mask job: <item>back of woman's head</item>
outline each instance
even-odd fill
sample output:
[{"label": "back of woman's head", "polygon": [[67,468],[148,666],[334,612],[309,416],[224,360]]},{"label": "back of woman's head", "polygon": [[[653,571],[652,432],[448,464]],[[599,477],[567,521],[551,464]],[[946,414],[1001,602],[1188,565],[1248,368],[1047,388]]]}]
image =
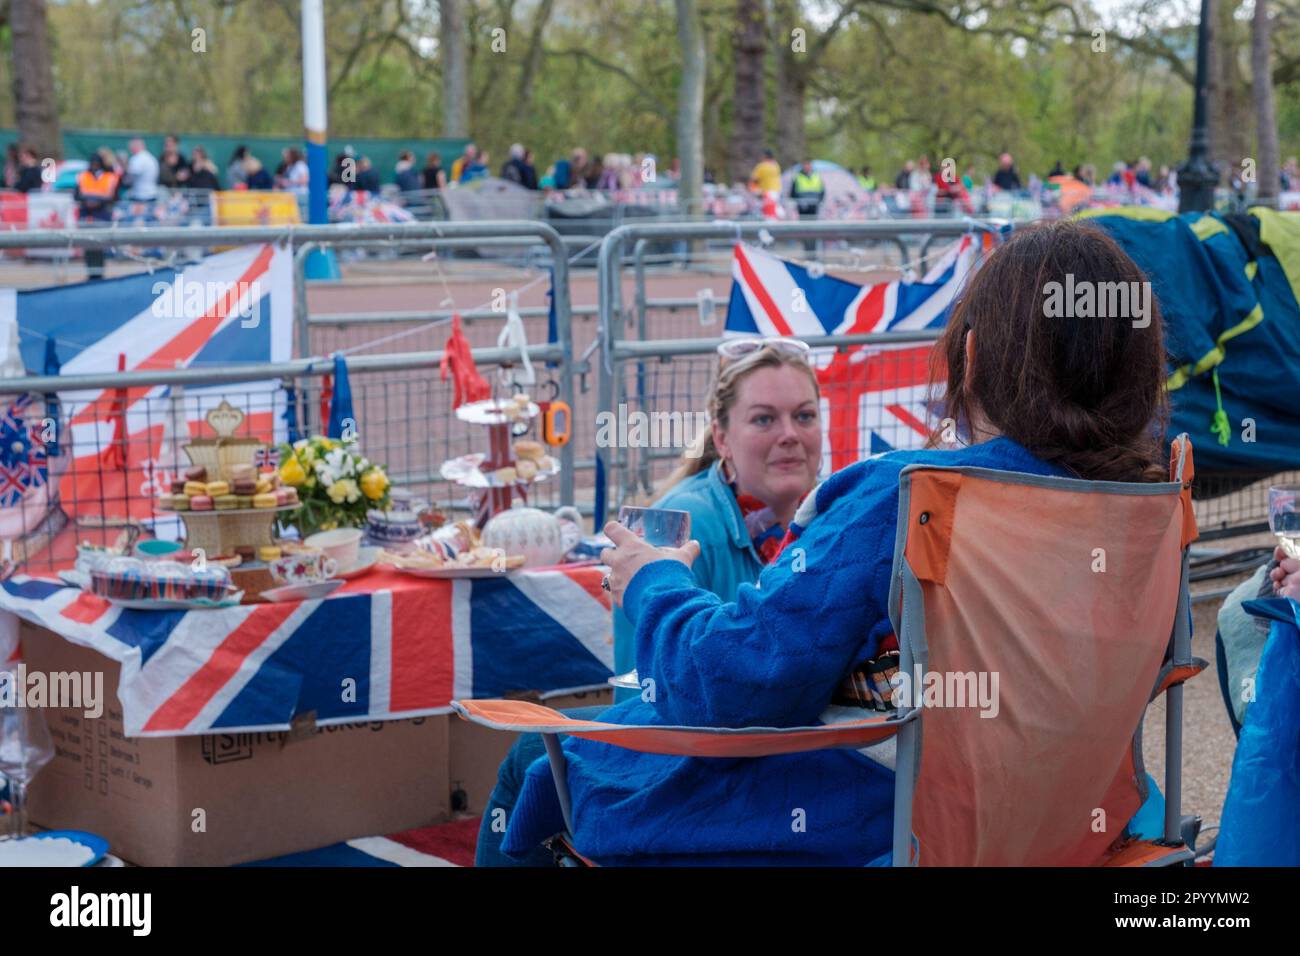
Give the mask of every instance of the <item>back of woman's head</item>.
[{"label": "back of woman's head", "polygon": [[[1166,365],[1161,319],[1146,276],[1112,238],[1095,227],[1069,220],[1018,229],[971,277],[935,350],[936,382],[946,381],[946,414],[967,430],[979,413],[991,428],[1013,439],[1042,460],[1066,467],[1084,479],[1125,481],[1166,481],[1166,470],[1161,466],[1164,428],[1167,422]],[[973,371],[967,378],[966,330],[973,330]]]}]

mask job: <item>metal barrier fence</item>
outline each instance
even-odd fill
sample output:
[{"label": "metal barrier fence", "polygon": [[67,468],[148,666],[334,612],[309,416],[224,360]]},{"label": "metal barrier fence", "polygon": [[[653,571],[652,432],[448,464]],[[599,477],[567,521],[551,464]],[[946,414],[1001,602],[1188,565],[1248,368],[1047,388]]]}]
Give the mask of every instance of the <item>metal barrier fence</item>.
[{"label": "metal barrier fence", "polygon": [[[281,363],[98,375],[36,376],[5,381],[5,390],[63,395],[61,455],[49,458],[51,495],[36,506],[19,506],[23,521],[12,557],[34,572],[66,565],[77,542],[107,543],[125,525],[153,523],[155,500],[190,464],[182,449],[191,438],[210,437],[206,426],[195,427],[205,412],[224,399],[247,415],[237,434],[271,444],[275,426],[291,405],[300,426],[318,421],[322,377],[333,372],[333,363],[310,358]],[[462,422],[453,415],[451,390],[436,378],[442,351],[402,355],[358,356],[348,360],[356,433],[364,455],[387,468],[392,483],[411,489],[448,511],[468,511],[467,492],[439,475],[440,464],[455,456],[487,451],[483,428]],[[558,480],[531,486],[529,502],[549,507],[572,502],[572,493]],[[474,361],[487,370],[519,360],[518,350],[475,349]],[[563,349],[556,344],[529,348],[529,359],[538,363],[563,361]],[[182,536],[179,519],[162,516],[154,531],[163,538]],[[117,428],[117,415],[126,414],[126,428]],[[65,531],[71,519],[75,532]]]},{"label": "metal barrier fence", "polygon": [[[625,431],[633,417],[643,422],[652,441],[701,413],[716,373],[718,332],[698,324],[689,333],[709,338],[647,340],[648,314],[654,312],[654,301],[645,297],[644,272],[639,256],[651,239],[753,238],[764,230],[782,238],[871,239],[899,244],[901,265],[908,262],[904,236],[925,236],[920,255],[924,258],[930,242],[968,232],[972,222],[943,221],[900,223],[696,224],[625,227],[615,231],[602,243],[599,274],[601,354],[596,412]],[[894,446],[891,430],[906,429],[876,396],[913,381],[919,347],[927,347],[938,335],[937,331],[915,333],[807,338],[808,345],[842,352],[852,347],[867,346],[871,359],[873,389],[846,383],[822,387],[823,413],[829,420],[829,442],[855,451],[841,461],[856,460],[873,430]],[[1207,542],[1267,532],[1267,489],[1270,484],[1300,481],[1300,472],[1200,475],[1193,493],[1201,539]],[[634,447],[618,441],[596,449],[598,474],[605,476],[606,498],[597,498],[594,509],[597,527],[624,502],[649,503],[664,479],[680,462],[684,441]],[[623,246],[634,242],[633,265],[638,271],[634,309],[624,310],[619,270]],[[823,474],[837,467],[826,450]],[[622,341],[629,330],[637,339]],[[1213,440],[1208,433],[1192,440]]]},{"label": "metal barrier fence", "polygon": [[[61,394],[63,422],[75,422],[59,457],[50,457],[49,506],[45,511],[19,506],[22,525],[6,545],[12,556],[34,555],[32,567],[49,566],[72,556],[46,548],[73,515],[80,524],[75,534],[58,537],[62,548],[101,529],[152,518],[153,500],[188,464],[180,448],[192,437],[207,437],[199,414],[224,398],[245,411],[244,433],[268,443],[291,398],[300,434],[321,430],[321,377],[333,372],[333,363],[309,352],[290,362],[167,370],[156,369],[97,376],[32,376],[5,380],[6,393]],[[348,243],[418,243],[427,248],[448,242],[509,240],[542,242],[550,246],[554,281],[557,342],[528,346],[527,359],[555,374],[557,397],[572,402],[571,345],[567,265],[564,240],[543,222],[499,222],[491,223],[426,223],[373,226],[302,226],[199,229],[110,228],[0,234],[0,248],[206,247],[279,241],[298,248],[300,267],[309,248]],[[443,352],[402,349],[401,354],[348,357],[354,416],[364,454],[388,468],[392,482],[426,493],[444,508],[465,507],[465,491],[441,478],[438,467],[451,456],[487,451],[484,431],[454,417],[450,387],[435,378]],[[557,453],[562,468],[557,478],[530,489],[536,501],[553,505],[574,503],[573,447],[566,446]],[[510,368],[522,362],[521,349],[474,349],[474,356],[490,377],[494,368]],[[309,345],[302,268],[295,275],[297,298],[295,342]],[[178,522],[162,522],[163,534]]]}]

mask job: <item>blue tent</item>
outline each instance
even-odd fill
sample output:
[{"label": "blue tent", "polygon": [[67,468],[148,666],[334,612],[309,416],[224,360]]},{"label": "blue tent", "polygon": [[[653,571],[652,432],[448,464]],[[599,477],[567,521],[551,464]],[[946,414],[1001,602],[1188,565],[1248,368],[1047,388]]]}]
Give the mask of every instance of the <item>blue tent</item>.
[{"label": "blue tent", "polygon": [[1272,472],[1300,468],[1300,408],[1295,399],[1296,382],[1300,382],[1300,310],[1295,291],[1300,285],[1300,215],[1253,210],[1247,215],[1187,214],[1180,216],[1149,208],[1092,210],[1082,214],[1112,235],[1148,275],[1163,318],[1170,362],[1169,395],[1172,409],[1171,436],[1186,430],[1195,442],[1198,472]]}]

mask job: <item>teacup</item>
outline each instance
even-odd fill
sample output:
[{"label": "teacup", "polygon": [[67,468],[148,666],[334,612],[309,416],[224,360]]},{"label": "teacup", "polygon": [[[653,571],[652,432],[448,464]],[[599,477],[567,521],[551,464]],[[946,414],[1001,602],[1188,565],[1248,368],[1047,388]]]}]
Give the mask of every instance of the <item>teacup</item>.
[{"label": "teacup", "polygon": [[338,564],[335,559],[319,551],[302,551],[289,554],[270,562],[270,573],[277,583],[288,585],[295,585],[315,583],[332,578],[338,570]]},{"label": "teacup", "polygon": [[339,528],[314,534],[308,537],[304,542],[308,547],[319,550],[334,560],[339,568],[350,568],[358,562],[361,541],[365,533],[356,528]]}]

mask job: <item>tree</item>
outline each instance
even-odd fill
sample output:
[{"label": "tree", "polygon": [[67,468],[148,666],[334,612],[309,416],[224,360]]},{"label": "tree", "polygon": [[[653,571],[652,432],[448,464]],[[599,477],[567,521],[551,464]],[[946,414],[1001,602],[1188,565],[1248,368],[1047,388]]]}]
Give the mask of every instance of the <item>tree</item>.
[{"label": "tree", "polygon": [[680,162],[679,203],[686,214],[699,213],[703,179],[703,111],[706,74],[706,52],[698,0],[675,0],[678,38],[681,51],[681,78],[678,96],[677,141]]},{"label": "tree", "polygon": [[729,182],[745,182],[765,142],[765,105],[764,60],[767,48],[765,15],[762,0],[736,0],[736,20],[731,38],[734,64],[733,123],[728,160]]},{"label": "tree", "polygon": [[443,86],[443,135],[449,137],[468,137],[470,126],[469,105],[468,40],[462,0],[439,0],[440,36],[439,53],[441,62]]},{"label": "tree", "polygon": [[1280,188],[1278,131],[1274,103],[1273,81],[1270,66],[1270,24],[1267,0],[1256,0],[1252,29],[1252,71],[1257,133],[1257,150],[1258,202],[1262,205],[1275,206]]},{"label": "tree", "polygon": [[45,0],[10,0],[8,17],[12,35],[12,76],[16,121],[21,140],[31,146],[39,157],[62,158],[62,146],[49,46]]}]

